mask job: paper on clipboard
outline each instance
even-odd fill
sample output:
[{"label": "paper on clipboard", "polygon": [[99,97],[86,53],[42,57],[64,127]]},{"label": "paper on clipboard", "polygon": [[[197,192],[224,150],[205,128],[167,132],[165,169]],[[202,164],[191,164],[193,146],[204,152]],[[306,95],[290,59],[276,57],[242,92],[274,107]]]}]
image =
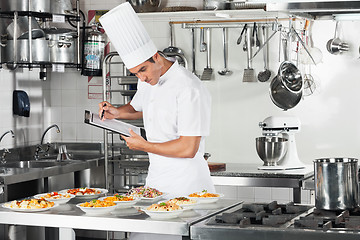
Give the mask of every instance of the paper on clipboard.
[{"label": "paper on clipboard", "polygon": [[115,119],[109,120],[110,119],[101,120],[98,114],[91,113],[90,111],[86,110],[85,111],[85,117],[84,122],[88,124],[108,130],[119,133],[125,136],[131,136],[129,132],[129,129],[131,129],[137,134],[141,136],[146,140],[146,136],[145,131],[143,128],[132,125],[133,124],[126,123],[120,120]]}]

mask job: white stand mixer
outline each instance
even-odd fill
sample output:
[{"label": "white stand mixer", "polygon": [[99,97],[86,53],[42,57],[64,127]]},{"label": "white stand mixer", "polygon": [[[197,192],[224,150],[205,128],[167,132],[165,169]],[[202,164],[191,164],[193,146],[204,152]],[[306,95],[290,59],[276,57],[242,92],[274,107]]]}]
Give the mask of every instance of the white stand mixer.
[{"label": "white stand mixer", "polygon": [[289,116],[283,116],[279,117],[271,116],[259,123],[259,127],[262,128],[262,133],[265,137],[268,136],[277,136],[281,134],[284,138],[288,139],[288,146],[287,151],[283,158],[279,161],[278,165],[274,166],[261,166],[257,169],[268,170],[279,170],[298,169],[305,168],[305,166],[300,160],[298,156],[294,134],[300,131],[300,126],[301,124],[299,119],[295,117]]}]

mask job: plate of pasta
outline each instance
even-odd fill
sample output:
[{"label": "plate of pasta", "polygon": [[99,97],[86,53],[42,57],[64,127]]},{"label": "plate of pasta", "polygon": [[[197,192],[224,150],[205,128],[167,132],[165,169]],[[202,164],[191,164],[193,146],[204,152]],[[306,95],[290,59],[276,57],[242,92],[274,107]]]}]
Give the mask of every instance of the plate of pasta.
[{"label": "plate of pasta", "polygon": [[195,206],[199,204],[198,200],[194,199],[191,199],[187,197],[178,197],[171,199],[167,202],[172,203],[174,203],[178,205],[184,209],[184,210],[188,210],[192,209]]},{"label": "plate of pasta", "polygon": [[154,188],[142,186],[140,187],[134,188],[128,191],[127,196],[131,196],[137,198],[139,198],[143,200],[149,200],[154,201],[159,200],[165,196],[165,193],[162,192]]},{"label": "plate of pasta", "polygon": [[59,204],[45,200],[46,199],[26,199],[24,200],[18,201],[16,200],[6,203],[3,204],[2,207],[8,209],[15,211],[24,212],[35,212],[44,211],[57,207]]},{"label": "plate of pasta", "polygon": [[190,199],[194,199],[198,201],[200,203],[213,203],[217,201],[224,196],[223,194],[215,193],[210,193],[205,190],[201,192],[196,192],[188,195],[188,196]]},{"label": "plate of pasta", "polygon": [[117,204],[117,208],[129,208],[136,204],[136,203],[141,200],[139,198],[135,198],[131,196],[122,195],[116,194],[112,195],[114,196],[108,196],[100,198],[99,199],[99,200],[106,201],[111,201]]},{"label": "plate of pasta", "polygon": [[44,193],[35,195],[34,198],[39,199],[43,198],[44,199],[48,201],[52,201],[52,202],[60,204],[64,204],[68,202],[71,199],[75,197],[75,195],[71,194],[61,194],[57,192],[51,192],[49,193]]},{"label": "plate of pasta", "polygon": [[159,220],[171,219],[179,217],[179,215],[183,213],[184,209],[178,205],[173,203],[165,202],[161,202],[157,204],[152,204],[151,206],[142,209],[145,213],[151,217],[151,218]]},{"label": "plate of pasta", "polygon": [[59,191],[60,194],[69,194],[76,195],[74,196],[78,199],[91,199],[100,197],[100,196],[105,194],[109,192],[108,191],[107,189],[97,188],[90,188],[84,187],[86,188],[81,188],[67,189]]},{"label": "plate of pasta", "polygon": [[113,211],[114,211],[117,206],[116,203],[109,201],[104,201],[97,199],[90,200],[92,201],[77,204],[76,207],[80,208],[81,210],[87,214],[95,215],[99,215],[108,214]]}]

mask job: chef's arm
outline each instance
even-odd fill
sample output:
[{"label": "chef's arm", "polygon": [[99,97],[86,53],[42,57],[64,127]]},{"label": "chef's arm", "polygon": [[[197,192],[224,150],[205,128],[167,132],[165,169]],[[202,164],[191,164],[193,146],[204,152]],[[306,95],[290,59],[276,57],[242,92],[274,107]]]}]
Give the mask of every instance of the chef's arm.
[{"label": "chef's arm", "polygon": [[104,100],[104,102],[99,103],[99,116],[103,115],[103,119],[115,119],[113,118],[120,119],[126,119],[131,120],[138,119],[142,118],[142,112],[139,112],[134,109],[130,104],[130,102],[122,106],[116,108],[108,102]]},{"label": "chef's arm", "polygon": [[183,158],[193,158],[196,154],[198,150],[200,144],[201,136],[181,136],[177,139],[166,142],[160,143],[155,143],[146,141],[140,136],[131,131],[132,137],[123,137],[127,143],[129,148],[135,150],[139,150],[156,154],[168,157]]}]

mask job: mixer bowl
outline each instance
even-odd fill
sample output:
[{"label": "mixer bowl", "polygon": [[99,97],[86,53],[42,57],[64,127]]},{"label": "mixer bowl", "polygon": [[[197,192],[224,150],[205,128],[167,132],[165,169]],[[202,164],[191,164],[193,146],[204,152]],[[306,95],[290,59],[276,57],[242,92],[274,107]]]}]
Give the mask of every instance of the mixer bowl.
[{"label": "mixer bowl", "polygon": [[288,139],[279,137],[260,137],[256,138],[256,149],[259,156],[263,161],[264,162],[263,166],[277,166],[278,161],[282,159],[286,153],[288,144]]}]

